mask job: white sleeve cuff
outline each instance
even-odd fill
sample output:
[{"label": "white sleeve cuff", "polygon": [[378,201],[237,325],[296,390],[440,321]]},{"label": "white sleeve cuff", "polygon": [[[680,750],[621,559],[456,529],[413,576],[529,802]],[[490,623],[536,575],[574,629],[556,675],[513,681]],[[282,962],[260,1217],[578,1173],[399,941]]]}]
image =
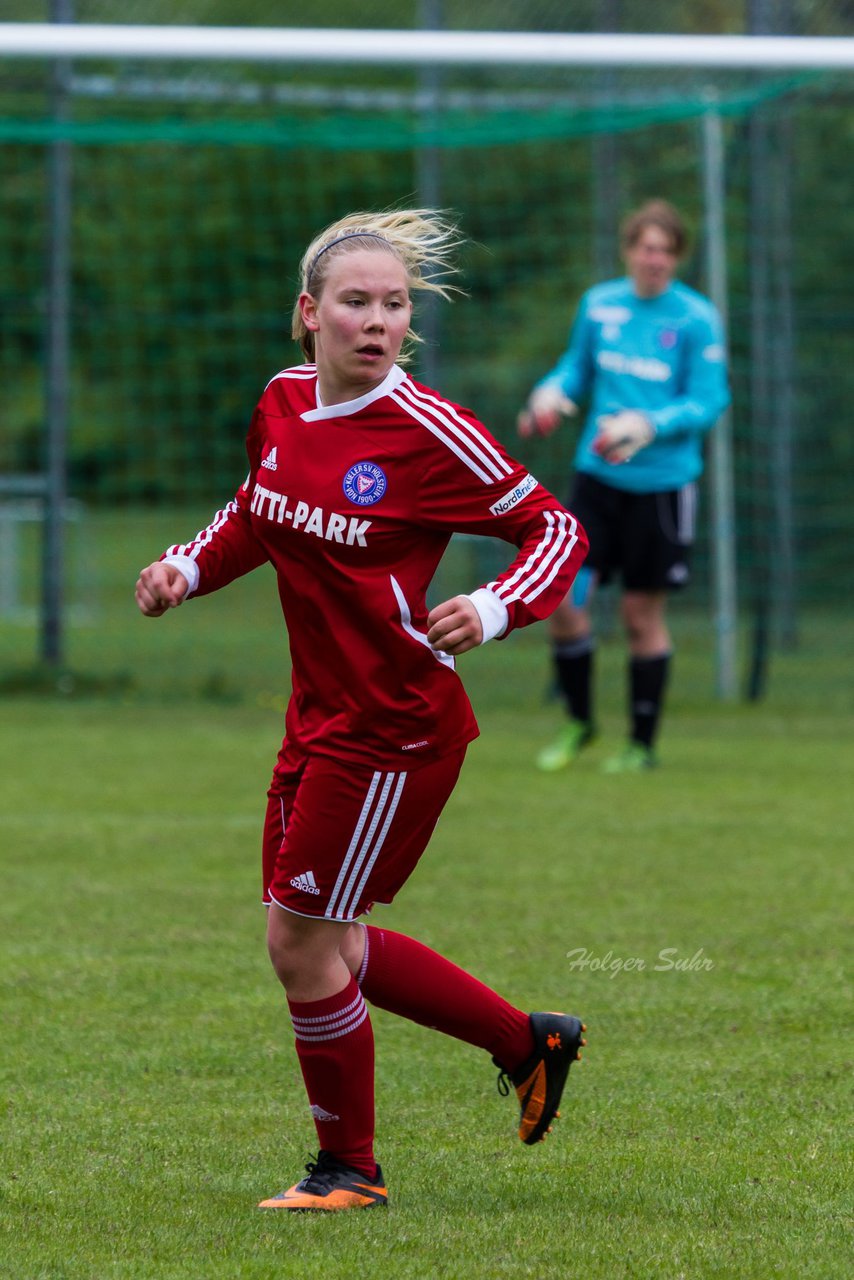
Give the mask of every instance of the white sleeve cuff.
[{"label": "white sleeve cuff", "polygon": [[176,567],[187,580],[188,588],[184,595],[185,599],[197,589],[200,575],[197,563],[191,557],[183,555],[171,555],[164,557],[163,562]]},{"label": "white sleeve cuff", "polygon": [[483,587],[466,596],[473,604],[480,618],[483,631],[482,644],[502,635],[508,626],[509,618],[507,607],[496,594],[487,588]]}]

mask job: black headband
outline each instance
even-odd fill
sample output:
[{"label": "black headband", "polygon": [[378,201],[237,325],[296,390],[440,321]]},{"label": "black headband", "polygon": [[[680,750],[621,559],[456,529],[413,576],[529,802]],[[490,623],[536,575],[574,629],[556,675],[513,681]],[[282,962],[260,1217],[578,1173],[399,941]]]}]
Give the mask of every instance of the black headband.
[{"label": "black headband", "polygon": [[320,257],[335,245],[351,238],[375,238],[390,246],[388,240],[380,234],[367,231],[354,231],[339,236],[330,241],[317,252],[306,275],[306,288],[308,287]]}]

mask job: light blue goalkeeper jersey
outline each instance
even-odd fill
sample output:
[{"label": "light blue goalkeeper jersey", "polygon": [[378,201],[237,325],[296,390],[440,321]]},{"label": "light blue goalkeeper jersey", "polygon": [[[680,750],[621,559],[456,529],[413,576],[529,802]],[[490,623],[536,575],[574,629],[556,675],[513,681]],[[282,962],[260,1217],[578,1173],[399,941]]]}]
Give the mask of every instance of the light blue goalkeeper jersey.
[{"label": "light blue goalkeeper jersey", "polygon": [[[639,298],[629,277],[597,285],[583,295],[567,349],[556,366],[538,385],[557,385],[572,401],[587,402],[587,415],[575,455],[575,468],[613,487],[635,492],[675,489],[699,477],[703,467],[703,438],[730,401],[721,318],[712,304],[698,292],[676,281],[654,299]],[[628,462],[611,465],[591,450],[599,417],[626,409],[640,410],[655,427],[655,439]]]}]

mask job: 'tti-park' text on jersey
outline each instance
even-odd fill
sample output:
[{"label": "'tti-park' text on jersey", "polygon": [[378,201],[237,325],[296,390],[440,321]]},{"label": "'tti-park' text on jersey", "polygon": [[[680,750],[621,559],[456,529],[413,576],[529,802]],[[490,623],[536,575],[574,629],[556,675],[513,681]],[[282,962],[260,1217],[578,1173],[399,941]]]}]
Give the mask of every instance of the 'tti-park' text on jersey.
[{"label": "'tti-park' text on jersey", "polygon": [[[717,310],[703,295],[675,281],[660,296],[639,298],[630,277],[597,285],[582,297],[566,353],[539,385],[555,384],[574,402],[589,399],[587,415],[575,456],[575,468],[613,487],[639,493],[678,489],[696,479],[703,472],[702,438],[729,403],[724,336]],[[643,412],[655,429],[655,439],[626,463],[612,465],[591,449],[600,417],[629,409]]]},{"label": "'tti-park' text on jersey", "polygon": [[192,542],[170,548],[164,557],[184,572],[197,596],[212,592],[269,560],[275,568],[292,657],[292,694],[286,714],[286,736],[302,750],[378,767],[415,768],[461,747],[477,735],[477,725],[452,657],[432,648],[427,641],[426,592],[453,531],[500,537],[520,549],[508,569],[486,586],[488,604],[506,607],[507,623],[503,633],[546,617],[566,594],[587,552],[587,538],[574,517],[506,452],[473,415],[393,367],[379,387],[357,399],[328,407],[320,405],[314,364],[284,370],[270,381],[255,411],[247,439],[250,473],[235,497]]}]

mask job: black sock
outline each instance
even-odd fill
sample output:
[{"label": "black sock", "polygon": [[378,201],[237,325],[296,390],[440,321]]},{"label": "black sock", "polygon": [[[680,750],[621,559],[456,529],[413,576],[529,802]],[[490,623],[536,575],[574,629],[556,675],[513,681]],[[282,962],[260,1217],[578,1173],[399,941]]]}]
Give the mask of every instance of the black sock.
[{"label": "black sock", "polygon": [[572,718],[588,724],[592,722],[592,687],[594,642],[592,636],[586,636],[576,641],[555,643],[553,649],[553,656],[558,686],[566,703],[569,714]]},{"label": "black sock", "polygon": [[632,740],[649,748],[653,745],[662,709],[665,691],[668,679],[672,655],[668,652],[657,656],[631,658],[629,665],[629,686],[632,729],[631,734]]}]

